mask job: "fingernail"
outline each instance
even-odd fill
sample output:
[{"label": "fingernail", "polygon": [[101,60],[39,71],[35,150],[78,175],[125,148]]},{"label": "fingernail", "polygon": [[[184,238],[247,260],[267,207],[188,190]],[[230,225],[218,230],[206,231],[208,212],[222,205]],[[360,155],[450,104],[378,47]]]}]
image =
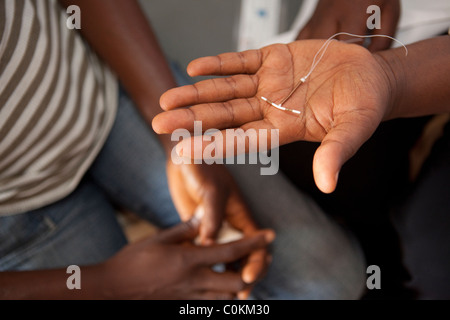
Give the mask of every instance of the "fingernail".
[{"label": "fingernail", "polygon": [[274,240],[276,236],[275,232],[271,230],[267,230],[265,233],[264,238],[265,236],[265,241],[268,243],[272,243]]}]

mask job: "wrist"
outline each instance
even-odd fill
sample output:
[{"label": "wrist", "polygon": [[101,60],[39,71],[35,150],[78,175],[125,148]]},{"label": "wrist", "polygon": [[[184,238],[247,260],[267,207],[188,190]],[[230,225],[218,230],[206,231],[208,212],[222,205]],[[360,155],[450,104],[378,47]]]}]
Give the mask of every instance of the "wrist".
[{"label": "wrist", "polygon": [[401,63],[397,55],[397,50],[389,50],[375,53],[373,55],[380,67],[382,71],[381,73],[384,79],[387,88],[388,96],[387,103],[383,117],[383,121],[397,118],[400,113],[399,109],[401,108],[406,85],[405,78],[405,74]]}]

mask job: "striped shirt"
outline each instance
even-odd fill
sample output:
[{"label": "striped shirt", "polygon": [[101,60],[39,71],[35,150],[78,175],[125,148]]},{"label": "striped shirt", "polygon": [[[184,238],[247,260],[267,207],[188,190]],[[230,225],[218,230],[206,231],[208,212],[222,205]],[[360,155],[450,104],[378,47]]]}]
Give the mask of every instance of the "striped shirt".
[{"label": "striped shirt", "polygon": [[68,16],[56,0],[0,0],[0,215],[8,215],[25,212],[45,206],[65,197],[74,190],[102,147],[111,128],[115,117],[117,106],[117,81],[112,73],[98,59],[84,42],[77,31],[68,29],[66,23]]}]

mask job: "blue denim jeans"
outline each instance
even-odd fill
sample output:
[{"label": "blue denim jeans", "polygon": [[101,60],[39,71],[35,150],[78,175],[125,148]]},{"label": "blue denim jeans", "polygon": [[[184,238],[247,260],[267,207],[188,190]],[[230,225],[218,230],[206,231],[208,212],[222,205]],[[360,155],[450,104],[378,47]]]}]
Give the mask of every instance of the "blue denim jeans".
[{"label": "blue denim jeans", "polygon": [[[41,269],[94,264],[103,261],[118,252],[127,242],[116,216],[115,206],[119,206],[136,213],[160,228],[166,228],[180,221],[169,194],[165,168],[165,155],[155,135],[141,117],[128,97],[121,93],[117,118],[106,144],[76,190],[65,198],[51,205],[27,213],[0,218],[0,271]],[[272,247],[273,261],[265,278],[253,290],[254,299],[352,299],[359,298],[365,284],[364,260],[359,247],[348,233],[326,216],[312,200],[298,192],[280,173],[274,176],[260,176],[258,165],[234,165],[229,167],[236,179],[246,200],[253,211],[255,220],[263,227],[273,228],[278,234]]]}]

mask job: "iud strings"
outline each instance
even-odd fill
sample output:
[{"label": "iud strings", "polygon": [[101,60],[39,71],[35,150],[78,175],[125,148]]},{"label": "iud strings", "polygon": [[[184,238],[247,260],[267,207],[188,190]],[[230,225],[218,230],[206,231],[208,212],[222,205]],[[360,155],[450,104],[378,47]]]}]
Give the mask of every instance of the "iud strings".
[{"label": "iud strings", "polygon": [[287,111],[296,114],[300,116],[302,112],[301,111],[288,108],[284,107],[283,105],[294,93],[301,85],[305,83],[317,66],[321,61],[329,46],[332,41],[334,41],[337,36],[344,35],[361,38],[370,38],[379,37],[388,38],[398,43],[404,47],[406,52],[405,53],[406,57],[408,54],[408,49],[403,43],[396,39],[390,36],[386,35],[358,35],[345,32],[339,32],[327,39],[318,51],[314,57],[309,72],[303,77],[298,82],[287,96],[278,104],[275,103],[265,97],[261,96],[261,99],[269,104],[273,107],[283,111]]}]

